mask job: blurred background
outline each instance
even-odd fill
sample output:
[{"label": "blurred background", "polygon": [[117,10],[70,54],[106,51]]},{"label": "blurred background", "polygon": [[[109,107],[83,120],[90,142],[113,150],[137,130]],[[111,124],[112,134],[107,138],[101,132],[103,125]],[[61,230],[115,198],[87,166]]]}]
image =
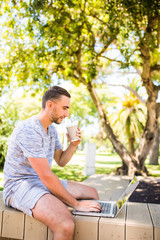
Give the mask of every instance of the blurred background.
[{"label": "blurred background", "polygon": [[3,179],[3,168],[10,135],[17,124],[27,118],[38,113],[41,108],[41,97],[49,86],[58,85],[67,89],[71,95],[70,117],[61,124],[56,126],[63,149],[67,146],[66,130],[65,126],[70,121],[77,121],[82,131],[82,140],[75,155],[68,166],[63,170],[54,164],[53,168],[59,175],[67,174],[82,181],[85,177],[83,173],[84,163],[84,147],[86,142],[96,143],[96,173],[115,174],[125,175],[160,176],[159,155],[159,104],[160,60],[160,4],[158,0],[151,1],[147,0],[115,0],[106,1],[101,0],[53,1],[37,0],[27,1],[2,0],[0,4],[0,133],[0,155],[1,179]]}]

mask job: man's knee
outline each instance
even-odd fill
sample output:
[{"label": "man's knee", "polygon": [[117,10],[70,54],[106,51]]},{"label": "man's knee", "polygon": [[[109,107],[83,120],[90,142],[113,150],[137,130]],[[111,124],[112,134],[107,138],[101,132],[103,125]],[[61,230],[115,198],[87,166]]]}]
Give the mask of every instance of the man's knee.
[{"label": "man's knee", "polygon": [[98,193],[96,189],[90,186],[85,185],[85,184],[74,182],[68,182],[68,191],[77,199],[94,199],[98,200],[99,198]]},{"label": "man's knee", "polygon": [[74,232],[75,226],[74,220],[72,217],[70,218],[63,219],[56,224],[56,231],[61,231],[65,236],[69,235],[67,236],[72,236]]},{"label": "man's knee", "polygon": [[96,189],[92,187],[93,200],[94,199],[98,200],[99,199],[99,195],[98,194],[97,189]]},{"label": "man's knee", "polygon": [[73,234],[74,232],[75,225],[74,220],[68,220],[62,224],[62,229],[63,229],[65,233],[69,234]]}]

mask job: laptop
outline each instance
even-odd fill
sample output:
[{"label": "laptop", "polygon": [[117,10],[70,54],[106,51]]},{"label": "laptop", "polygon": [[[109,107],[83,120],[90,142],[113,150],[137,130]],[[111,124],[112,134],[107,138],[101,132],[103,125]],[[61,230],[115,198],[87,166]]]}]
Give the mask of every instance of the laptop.
[{"label": "laptop", "polygon": [[71,212],[75,215],[89,216],[106,217],[111,217],[113,218],[117,216],[117,215],[120,211],[124,205],[125,203],[131,195],[138,185],[139,183],[138,179],[135,177],[133,177],[133,178],[130,182],[125,190],[117,201],[97,201],[101,204],[102,208],[101,212],[89,212],[74,210]]}]

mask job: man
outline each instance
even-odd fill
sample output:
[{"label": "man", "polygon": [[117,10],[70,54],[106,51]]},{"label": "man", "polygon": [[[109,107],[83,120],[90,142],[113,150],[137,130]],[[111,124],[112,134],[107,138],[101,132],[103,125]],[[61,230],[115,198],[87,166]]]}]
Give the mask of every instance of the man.
[{"label": "man", "polygon": [[31,216],[41,221],[51,228],[54,234],[54,240],[69,240],[73,239],[74,227],[74,221],[72,216],[66,205],[73,207],[75,209],[83,211],[100,211],[101,207],[97,202],[91,200],[79,201],[76,199],[98,199],[97,191],[93,188],[74,182],[59,179],[51,170],[53,157],[59,166],[65,166],[70,160],[81,140],[81,133],[79,128],[77,134],[79,141],[71,142],[65,151],[62,150],[54,125],[50,125],[54,122],[60,124],[65,117],[68,117],[70,105],[70,95],[65,89],[55,86],[48,89],[45,93],[42,99],[42,108],[39,114],[28,119],[19,124],[12,133],[9,144],[4,169],[4,190],[3,194],[6,205],[18,209]]}]

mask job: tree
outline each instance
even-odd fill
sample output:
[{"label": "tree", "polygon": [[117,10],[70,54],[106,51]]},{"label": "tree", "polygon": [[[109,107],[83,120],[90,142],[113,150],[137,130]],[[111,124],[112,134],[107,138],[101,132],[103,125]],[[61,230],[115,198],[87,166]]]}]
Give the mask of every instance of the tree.
[{"label": "tree", "polygon": [[[160,68],[158,60],[159,49],[160,27],[160,20],[159,1],[141,1],[136,6],[137,1],[125,1],[123,2],[126,8],[127,6],[127,11],[131,20],[132,26],[135,31],[135,35],[138,39],[138,41],[135,41],[136,45],[135,51],[138,50],[141,61],[141,78],[144,86],[145,86],[148,96],[147,103],[146,101],[147,109],[147,119],[145,128],[140,140],[140,143],[135,153],[138,158],[146,158],[146,154],[148,154],[147,150],[144,149],[147,147],[150,149],[154,141],[155,136],[157,135],[158,129],[159,104],[156,103],[158,95],[159,90],[158,81],[155,85],[155,80],[160,80],[157,76]],[[133,61],[133,65],[136,69],[137,63]],[[134,8],[129,5],[134,4]]]},{"label": "tree", "polygon": [[[11,27],[5,23],[5,27],[12,30],[8,32],[10,43],[7,54],[10,56],[9,63],[2,63],[3,68],[8,70],[1,72],[1,78],[5,81],[9,79],[17,79],[20,84],[33,84],[39,87],[44,84],[50,84],[54,72],[61,78],[72,80],[74,84],[83,83],[88,90],[99,115],[101,124],[107,136],[110,140],[115,150],[122,159],[122,167],[118,169],[119,174],[127,174],[131,176],[135,174],[148,175],[145,165],[145,160],[153,143],[158,124],[159,106],[158,108],[157,98],[159,90],[159,85],[154,82],[158,79],[160,66],[158,62],[160,26],[159,7],[159,1],[155,0],[151,1],[147,0],[128,0],[94,1],[90,0],[78,1],[47,1],[33,0],[32,2],[20,1],[3,1],[3,10],[5,7],[5,17],[11,19],[9,23]],[[129,71],[132,65],[140,75],[148,96],[147,103],[147,120],[137,148],[134,153],[130,153],[118,139],[111,126],[104,106],[96,91],[96,85],[103,82],[111,70],[113,64]],[[121,58],[115,57],[109,57],[108,51],[115,46],[121,54]],[[11,42],[11,34],[15,40]]]},{"label": "tree", "polygon": [[[145,107],[144,103],[142,99],[138,93],[141,88],[141,85],[139,84],[139,80],[134,79],[131,81],[129,81],[129,85],[127,88],[128,91],[124,93],[124,97],[120,99],[119,98],[119,103],[121,103],[121,108],[115,111],[109,118],[109,119],[114,130],[117,135],[120,136],[120,140],[127,143],[126,144],[129,152],[133,154],[135,150],[138,143],[137,141],[142,133],[144,129],[145,119],[146,118]],[[118,85],[119,86],[123,87],[123,85]],[[117,86],[117,85],[113,85],[113,86]]]},{"label": "tree", "polygon": [[159,141],[160,135],[159,127],[158,126],[157,132],[155,134],[155,139],[153,143],[153,145],[149,154],[150,159],[149,164],[154,165],[159,165],[159,147],[160,139]]},{"label": "tree", "polygon": [[14,128],[16,122],[18,118],[18,114],[16,106],[15,106],[12,101],[12,104],[10,103],[5,104],[5,106],[1,105],[0,106],[0,168],[3,168],[5,160],[5,157],[7,152],[8,144],[7,146],[8,140],[8,139]]},{"label": "tree", "polygon": [[17,89],[12,89],[9,93],[5,93],[1,102],[2,102],[0,106],[0,168],[3,168],[7,151],[8,145],[8,141],[11,134],[17,123],[18,125],[19,121],[23,120],[33,115],[38,113],[41,107],[41,99],[40,95],[34,95],[36,94],[31,92],[24,94],[19,95],[20,90],[17,91]]}]

